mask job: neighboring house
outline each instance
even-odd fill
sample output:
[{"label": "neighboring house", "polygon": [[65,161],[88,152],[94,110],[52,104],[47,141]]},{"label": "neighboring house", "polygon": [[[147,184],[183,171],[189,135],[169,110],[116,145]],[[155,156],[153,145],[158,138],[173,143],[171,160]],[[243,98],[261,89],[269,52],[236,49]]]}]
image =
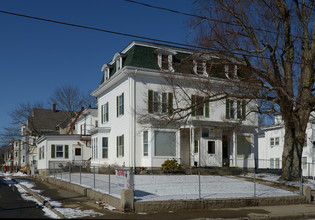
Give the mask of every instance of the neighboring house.
[{"label": "neighboring house", "polygon": [[25,151],[26,156],[24,162],[35,169],[37,168],[37,151],[38,153],[36,142],[41,135],[52,134],[59,134],[59,129],[57,125],[66,119],[65,118],[69,117],[69,113],[65,111],[60,111],[56,109],[56,105],[54,104],[52,109],[40,109],[36,108],[32,109],[32,116],[28,117],[26,124],[21,125],[21,144]]},{"label": "neighboring house", "polygon": [[11,171],[13,170],[14,162],[14,147],[12,142],[10,142],[8,147],[4,154],[4,160],[6,167],[7,165],[7,170],[11,170]]},{"label": "neighboring house", "polygon": [[88,108],[84,110],[77,119],[74,130],[75,130],[75,134],[80,134],[80,140],[85,142],[87,147],[91,147],[91,135],[90,130],[94,129],[94,128],[98,127],[98,109],[92,108]]},{"label": "neighboring house", "polygon": [[59,130],[62,134],[49,135],[44,135],[40,137],[37,141],[38,169],[39,174],[43,175],[47,175],[49,171],[56,170],[63,168],[70,164],[81,165],[85,166],[85,165],[89,164],[89,160],[91,157],[91,136],[89,131],[97,126],[97,109],[87,108],[89,109],[82,109],[78,114],[74,114],[74,117],[70,120],[68,118],[58,125]]},{"label": "neighboring house", "polygon": [[90,157],[91,153],[91,149],[85,146],[85,144],[80,140],[81,138],[79,134],[68,135],[66,134],[60,134],[58,135],[44,135],[38,139],[37,144],[38,148],[37,152],[38,156],[38,171],[40,175],[48,175],[49,171],[58,170],[63,169],[70,164],[81,165],[85,165],[85,163]]},{"label": "neighboring house", "polygon": [[[259,137],[258,154],[259,161],[258,164],[258,168],[278,169],[282,169],[282,157],[284,142],[285,130],[283,122],[281,115],[276,115],[274,124],[270,126],[261,128],[263,132]],[[302,168],[304,176],[315,176],[315,129],[315,120],[310,120],[307,126],[305,136],[305,140],[303,149],[302,160]]]},{"label": "neighboring house", "polygon": [[[256,107],[256,101],[238,100],[232,98],[204,104],[196,106],[186,123],[181,126],[172,126],[162,127],[152,121],[142,121],[144,115],[158,119],[158,115],[171,113],[176,102],[174,91],[164,78],[167,74],[182,77],[182,71],[190,70],[192,78],[201,75],[211,83],[215,85],[221,82],[227,82],[225,70],[233,67],[233,78],[238,74],[236,65],[226,66],[217,71],[218,76],[206,68],[205,63],[198,60],[191,60],[192,68],[186,68],[177,64],[185,57],[193,57],[193,52],[186,49],[138,41],[134,41],[119,53],[116,53],[111,61],[102,67],[103,76],[101,84],[92,94],[98,101],[98,127],[89,131],[92,135],[92,156],[91,165],[112,165],[132,167],[160,167],[165,160],[175,158],[184,166],[199,166],[206,167],[210,166],[255,167],[256,148],[258,139],[256,130],[258,125],[257,114],[249,112],[250,108]],[[194,90],[187,82],[187,92],[191,97],[191,103],[185,105],[194,105],[204,98]]]},{"label": "neighboring house", "polygon": [[[21,141],[19,140],[14,140],[12,141],[14,148],[14,154],[13,152],[14,158],[14,163],[15,171],[20,170],[18,169],[22,168],[20,167],[25,165],[25,149],[23,152],[21,145]],[[24,162],[23,160],[24,158]]]}]

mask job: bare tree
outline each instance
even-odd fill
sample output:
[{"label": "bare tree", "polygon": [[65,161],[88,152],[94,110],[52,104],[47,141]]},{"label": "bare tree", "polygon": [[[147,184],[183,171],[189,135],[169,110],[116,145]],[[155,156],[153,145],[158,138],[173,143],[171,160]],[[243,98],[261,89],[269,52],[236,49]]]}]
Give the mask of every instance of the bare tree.
[{"label": "bare tree", "polygon": [[286,180],[298,179],[301,168],[301,160],[306,127],[315,106],[314,84],[315,48],[315,4],[313,0],[292,1],[280,0],[215,0],[211,1],[195,0],[196,10],[200,16],[192,19],[191,26],[195,33],[195,43],[204,50],[200,52],[219,57],[223,60],[227,57],[239,63],[244,63],[243,68],[252,73],[250,79],[255,81],[256,89],[249,93],[240,93],[250,98],[262,100],[258,110],[262,113],[281,113],[284,122],[285,132],[285,139],[282,160],[282,178]]},{"label": "bare tree", "polygon": [[65,85],[63,86],[57,87],[50,98],[49,103],[52,104],[56,104],[60,110],[63,110],[69,112],[74,112],[79,111],[80,108],[81,110],[82,102],[82,97],[81,92],[78,87],[73,86],[69,85]]},{"label": "bare tree", "polygon": [[69,85],[62,85],[64,86],[57,87],[50,98],[49,103],[52,104],[56,104],[59,109],[62,110],[72,113],[70,112],[79,112],[81,108],[82,107],[86,108],[91,107],[95,107],[95,102],[96,104],[94,97],[91,96],[89,92],[85,93],[82,92],[78,87]]},{"label": "bare tree", "polygon": [[37,102],[33,103],[29,102],[24,102],[26,103],[21,103],[17,104],[13,110],[9,113],[9,115],[11,119],[11,124],[6,127],[2,128],[2,130],[0,134],[0,142],[4,144],[6,144],[13,140],[18,139],[19,139],[21,135],[21,131],[20,128],[21,124],[25,124],[30,116],[32,116],[32,112],[34,108],[43,108],[46,106],[41,102]]}]

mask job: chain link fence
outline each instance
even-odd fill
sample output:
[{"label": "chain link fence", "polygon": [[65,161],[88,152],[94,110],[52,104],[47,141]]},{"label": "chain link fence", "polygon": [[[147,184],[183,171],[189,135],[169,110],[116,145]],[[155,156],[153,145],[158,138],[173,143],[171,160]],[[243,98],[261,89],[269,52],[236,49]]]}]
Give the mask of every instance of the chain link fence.
[{"label": "chain link fence", "polygon": [[[292,172],[297,172],[300,177],[298,181],[288,183],[284,181],[279,181],[281,170],[271,169],[266,169],[262,170],[258,169],[220,168],[213,168],[209,169],[203,168],[190,168],[178,170],[172,170],[164,171],[160,169],[153,169],[142,167],[136,169],[106,166],[91,166],[88,160],[80,163],[61,162],[55,161],[50,164],[50,176],[77,184],[89,188],[120,198],[122,189],[132,189],[134,192],[134,197],[135,201],[149,201],[164,200],[187,199],[231,198],[285,196],[291,196],[301,194],[303,185],[306,180],[302,178],[302,174],[301,170]],[[308,181],[308,184],[315,184],[313,183]]]}]

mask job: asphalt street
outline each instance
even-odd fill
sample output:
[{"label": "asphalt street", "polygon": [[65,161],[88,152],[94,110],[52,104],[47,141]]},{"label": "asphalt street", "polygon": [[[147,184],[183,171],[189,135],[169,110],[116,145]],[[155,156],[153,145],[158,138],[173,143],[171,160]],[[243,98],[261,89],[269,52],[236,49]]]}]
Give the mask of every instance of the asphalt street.
[{"label": "asphalt street", "polygon": [[24,200],[21,196],[20,192],[17,189],[14,185],[15,185],[13,181],[9,182],[9,184],[5,181],[4,181],[3,177],[0,177],[0,218],[46,218],[40,206],[38,206],[36,202]]}]

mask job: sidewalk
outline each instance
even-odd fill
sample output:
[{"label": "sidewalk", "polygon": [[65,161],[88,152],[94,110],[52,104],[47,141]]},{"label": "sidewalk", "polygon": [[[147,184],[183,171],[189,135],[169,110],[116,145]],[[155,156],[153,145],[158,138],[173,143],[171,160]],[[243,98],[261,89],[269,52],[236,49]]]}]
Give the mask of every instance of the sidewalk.
[{"label": "sidewalk", "polygon": [[308,219],[315,218],[315,203],[296,205],[274,206],[260,206],[252,207],[234,208],[218,209],[204,210],[182,211],[165,210],[164,212],[156,213],[122,213],[115,211],[109,211],[95,201],[89,199],[77,193],[62,190],[55,186],[29,177],[26,177],[37,183],[35,189],[41,190],[40,195],[48,197],[52,200],[61,202],[63,207],[70,207],[74,208],[79,207],[85,209],[92,209],[103,214],[103,215],[90,216],[87,218],[127,219],[199,219],[219,219],[217,218],[226,219]]}]

